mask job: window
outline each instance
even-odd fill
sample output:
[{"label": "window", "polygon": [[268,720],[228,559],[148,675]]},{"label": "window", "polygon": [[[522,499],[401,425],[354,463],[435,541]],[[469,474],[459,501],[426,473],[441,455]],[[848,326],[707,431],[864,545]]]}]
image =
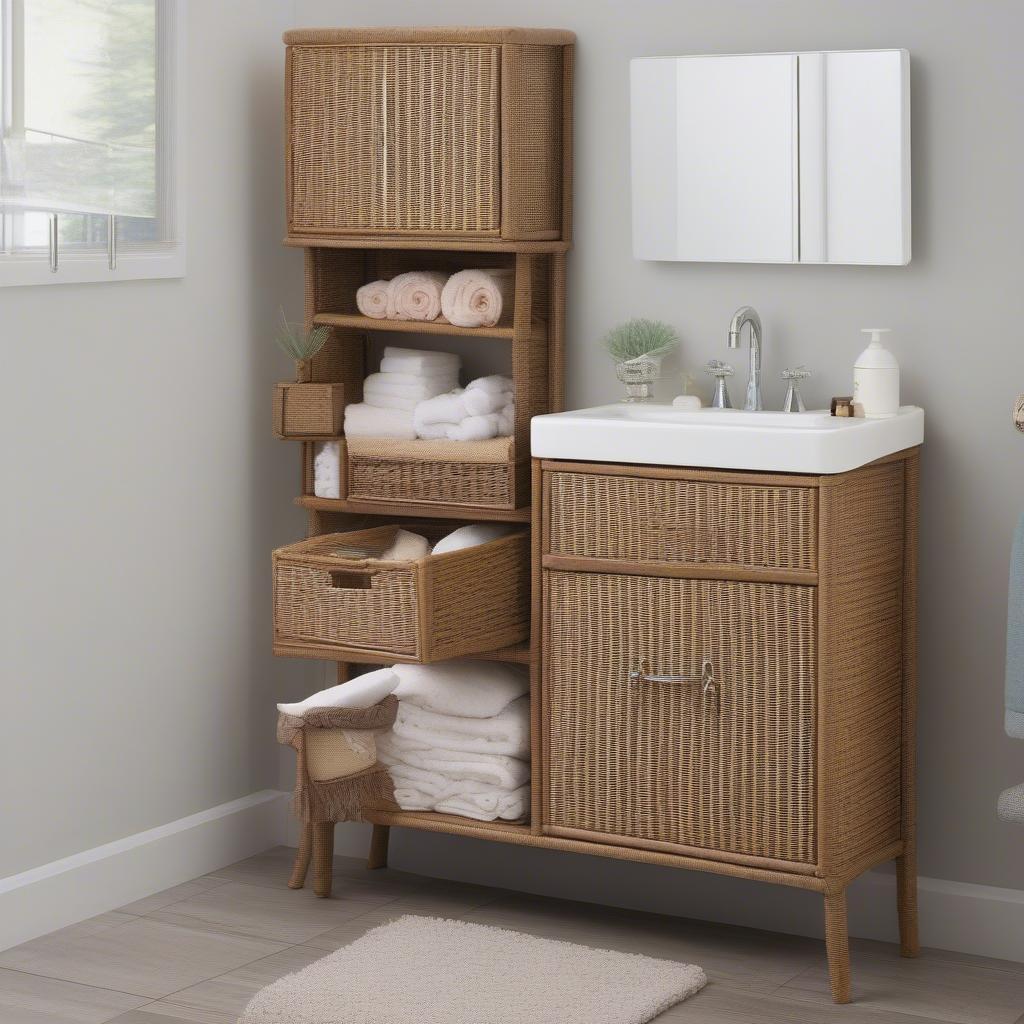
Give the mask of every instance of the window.
[{"label": "window", "polygon": [[184,261],[177,115],[181,66],[178,0],[0,0],[3,44],[0,53],[0,92],[2,96],[2,138],[0,142],[0,285],[94,281],[183,275]]}]

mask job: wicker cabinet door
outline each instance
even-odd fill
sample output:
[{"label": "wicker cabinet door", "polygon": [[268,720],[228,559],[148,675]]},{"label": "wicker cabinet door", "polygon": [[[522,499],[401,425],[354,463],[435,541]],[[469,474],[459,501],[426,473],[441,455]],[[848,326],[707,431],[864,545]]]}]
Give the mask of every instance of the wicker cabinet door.
[{"label": "wicker cabinet door", "polygon": [[289,49],[289,228],[295,233],[405,233],[496,234],[500,226],[500,46],[393,45],[295,45]]},{"label": "wicker cabinet door", "polygon": [[[690,847],[738,857],[815,863],[815,705],[816,642],[814,589],[805,586],[548,571],[544,579],[545,828],[546,832],[663,849]],[[650,682],[651,675],[688,677],[695,682]],[[711,663],[713,686],[701,685],[703,662]],[[629,674],[645,660],[644,679],[632,683]]]}]

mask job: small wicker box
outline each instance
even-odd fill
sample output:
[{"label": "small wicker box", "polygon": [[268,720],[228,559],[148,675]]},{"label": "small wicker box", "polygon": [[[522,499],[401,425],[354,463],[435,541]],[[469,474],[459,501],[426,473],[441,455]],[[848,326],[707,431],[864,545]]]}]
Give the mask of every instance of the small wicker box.
[{"label": "small wicker box", "polygon": [[[488,543],[414,561],[385,561],[373,555],[387,549],[399,527],[387,526],[359,531],[323,535],[278,549],[273,556],[274,624],[275,652],[283,654],[310,651],[370,653],[400,661],[429,662],[492,651],[522,643],[529,635],[529,534],[524,530]],[[411,528],[436,540],[455,524],[437,526],[418,523]]]},{"label": "small wicker box", "polygon": [[341,434],[344,420],[344,387],[342,383],[320,382],[286,382],[277,384],[274,391],[273,412],[274,429],[277,436],[286,439],[302,439],[331,438]]}]

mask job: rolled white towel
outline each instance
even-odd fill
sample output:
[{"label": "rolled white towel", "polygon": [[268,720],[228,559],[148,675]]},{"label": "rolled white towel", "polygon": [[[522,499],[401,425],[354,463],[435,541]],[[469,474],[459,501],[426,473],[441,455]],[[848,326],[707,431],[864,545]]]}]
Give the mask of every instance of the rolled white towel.
[{"label": "rolled white towel", "polygon": [[494,326],[500,319],[504,308],[511,306],[514,286],[514,275],[511,269],[480,268],[464,270],[452,275],[444,286],[441,297],[441,305],[444,316],[454,325],[464,327]]},{"label": "rolled white towel", "polygon": [[514,403],[510,403],[497,413],[498,419],[498,436],[505,437],[514,435],[515,429],[515,407]]},{"label": "rolled white towel", "polygon": [[382,560],[395,561],[415,561],[425,557],[430,554],[431,549],[429,541],[421,535],[399,528],[391,545],[378,557]]},{"label": "rolled white towel", "polygon": [[393,731],[396,735],[441,748],[503,755],[518,758],[529,757],[530,750],[529,696],[525,695],[512,702],[497,715],[486,719],[473,719],[437,714],[413,705],[400,703]]},{"label": "rolled white towel", "polygon": [[424,377],[412,383],[399,382],[393,379],[397,375],[379,372],[369,375],[364,381],[364,392],[375,392],[381,394],[390,394],[407,398],[414,398],[420,401],[448,392],[455,386],[456,379],[454,374],[442,376]]},{"label": "rolled white towel", "polygon": [[315,445],[314,468],[314,496],[324,498],[340,498],[340,458],[339,443],[335,441],[326,441]]},{"label": "rolled white towel", "polygon": [[447,274],[431,271],[412,271],[400,274],[391,280],[388,295],[388,317],[392,319],[405,320],[430,321],[437,319],[441,311],[441,294],[447,280]]},{"label": "rolled white towel", "polygon": [[441,422],[443,423],[425,424],[416,425],[417,438],[427,440],[446,440],[448,436],[447,432],[449,428],[454,428],[456,424]]},{"label": "rolled white towel", "polygon": [[361,286],[356,293],[356,304],[359,311],[362,315],[373,318],[386,318],[388,314],[390,282],[383,280],[377,280]]},{"label": "rolled white towel", "polygon": [[381,760],[385,764],[399,762],[435,772],[440,772],[451,778],[474,780],[510,789],[523,785],[530,777],[530,765],[525,760],[504,755],[438,748],[399,736],[392,731],[379,736],[377,745]]},{"label": "rolled white towel", "polygon": [[434,375],[444,372],[459,371],[461,364],[461,359],[457,354],[428,350],[410,349],[391,346],[387,346],[384,351],[380,368],[382,372],[391,372],[424,375]]},{"label": "rolled white towel", "polygon": [[467,415],[463,397],[464,392],[459,388],[419,402],[415,409],[414,420],[417,428],[434,423],[457,423],[464,419]]},{"label": "rolled white towel", "polygon": [[503,375],[492,375],[475,379],[467,385],[467,390],[480,390],[493,393],[509,392],[513,390],[513,382],[511,378]]},{"label": "rolled white towel", "polygon": [[477,388],[467,390],[465,394],[465,405],[467,412],[471,415],[484,415],[499,412],[513,401],[513,395],[512,391],[492,392]]},{"label": "rolled white towel", "polygon": [[411,440],[416,438],[412,410],[376,407],[366,403],[358,403],[346,406],[345,411],[344,432],[347,437],[385,437]]},{"label": "rolled white towel", "polygon": [[469,659],[448,661],[424,665],[414,664],[393,666],[399,681],[394,694],[400,701],[438,714],[484,719],[500,714],[510,703],[529,691],[529,670],[524,666]]},{"label": "rolled white towel", "polygon": [[[518,528],[512,524],[482,523],[467,525],[456,529],[434,544],[433,554],[441,554],[480,545],[507,536]],[[490,663],[481,662],[482,666]],[[452,665],[461,664],[453,662]]]},{"label": "rolled white towel", "polygon": [[279,711],[296,717],[303,717],[305,713],[316,708],[340,708],[363,709],[374,706],[391,693],[398,683],[398,679],[392,668],[382,668],[353,678],[347,682],[321,691],[300,702],[292,703],[279,703],[277,707]]},{"label": "rolled white towel", "polygon": [[468,416],[453,427],[448,428],[447,435],[450,440],[461,441],[486,440],[498,436],[499,421],[497,414],[489,414],[477,416]]}]

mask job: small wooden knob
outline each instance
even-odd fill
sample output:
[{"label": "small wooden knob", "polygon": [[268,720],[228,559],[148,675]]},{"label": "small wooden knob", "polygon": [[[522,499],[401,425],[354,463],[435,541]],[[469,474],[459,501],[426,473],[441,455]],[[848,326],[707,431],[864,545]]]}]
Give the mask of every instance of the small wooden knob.
[{"label": "small wooden knob", "polygon": [[1024,393],[1016,399],[1014,411],[1014,422],[1016,427],[1019,431],[1024,432]]}]

